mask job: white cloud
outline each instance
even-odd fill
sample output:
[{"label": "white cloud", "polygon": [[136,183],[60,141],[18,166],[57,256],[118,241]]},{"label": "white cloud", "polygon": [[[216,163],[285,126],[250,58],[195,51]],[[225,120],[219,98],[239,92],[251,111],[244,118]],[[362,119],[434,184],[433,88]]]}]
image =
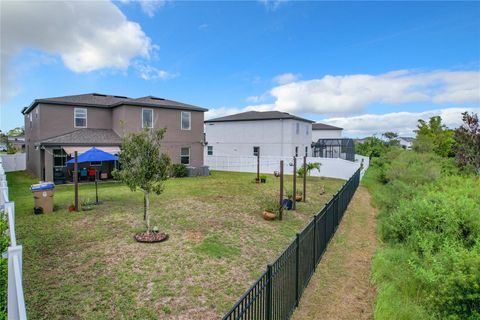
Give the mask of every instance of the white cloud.
[{"label": "white cloud", "polygon": [[288,73],[283,73],[285,74],[281,74],[274,77],[273,80],[275,83],[283,85],[284,84],[290,83],[298,80],[299,76],[298,74]]},{"label": "white cloud", "polygon": [[280,5],[290,0],[257,0],[262,4],[263,4],[267,11],[273,11],[277,10]]},{"label": "white cloud", "polygon": [[164,6],[166,1],[164,0],[141,0],[139,1],[142,11],[150,17],[153,17],[158,9]]},{"label": "white cloud", "polygon": [[442,70],[427,72],[417,72],[409,70],[400,70],[378,75],[360,74],[337,76],[327,75],[322,78],[305,81],[299,81],[275,87],[269,92],[275,99],[275,109],[290,112],[299,113],[336,114],[361,111],[367,106],[375,103],[388,104],[397,104],[417,102],[448,103],[461,103],[472,102],[480,105],[480,71],[446,71]]},{"label": "white cloud", "polygon": [[178,76],[178,74],[173,74],[168,72],[146,64],[142,63],[135,63],[134,67],[137,71],[140,77],[145,80],[157,80],[155,79],[165,80],[174,78]]},{"label": "white cloud", "polygon": [[400,112],[381,114],[367,114],[351,117],[339,117],[326,119],[318,121],[344,128],[344,135],[351,137],[360,137],[369,136],[375,134],[380,134],[389,131],[397,132],[402,136],[414,136],[413,130],[417,128],[418,119],[428,120],[431,116],[441,116],[444,123],[450,128],[455,128],[461,125],[461,113],[465,111],[480,113],[480,108],[446,108],[419,112]]},{"label": "white cloud", "polygon": [[145,35],[139,24],[128,20],[125,16],[112,2],[105,1],[67,1],[63,2],[55,1],[50,2],[30,1],[1,1],[1,17],[2,23],[1,34],[2,42],[1,57],[2,99],[9,94],[8,89],[16,86],[12,83],[15,71],[10,64],[13,58],[24,49],[35,49],[39,51],[60,57],[66,67],[75,72],[88,72],[106,68],[127,69],[132,58],[137,57],[149,58],[152,48],[151,39]]},{"label": "white cloud", "polygon": [[120,3],[125,4],[133,4],[131,3],[139,4],[141,9],[144,13],[150,17],[154,17],[155,14],[158,9],[162,7],[166,4],[166,0],[119,0]]},{"label": "white cloud", "polygon": [[202,23],[204,24],[200,24],[198,27],[199,30],[204,31],[208,29],[209,25],[206,23]]}]

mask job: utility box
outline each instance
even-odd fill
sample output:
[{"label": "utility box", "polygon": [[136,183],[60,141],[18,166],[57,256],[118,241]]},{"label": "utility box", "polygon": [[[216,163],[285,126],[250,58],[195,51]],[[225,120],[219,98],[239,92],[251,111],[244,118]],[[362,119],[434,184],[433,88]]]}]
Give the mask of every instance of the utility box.
[{"label": "utility box", "polygon": [[35,184],[31,186],[31,190],[33,194],[35,203],[34,208],[35,213],[46,213],[53,212],[54,198],[54,189],[55,185],[51,182],[44,182],[46,183]]}]

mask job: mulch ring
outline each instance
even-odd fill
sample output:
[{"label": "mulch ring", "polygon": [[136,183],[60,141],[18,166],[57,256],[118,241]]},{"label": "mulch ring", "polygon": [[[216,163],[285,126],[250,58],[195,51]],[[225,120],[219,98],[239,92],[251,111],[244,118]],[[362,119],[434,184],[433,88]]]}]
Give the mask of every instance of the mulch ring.
[{"label": "mulch ring", "polygon": [[168,235],[164,233],[147,231],[148,232],[139,233],[134,236],[134,238],[137,242],[150,243],[161,242],[167,240],[169,236]]}]

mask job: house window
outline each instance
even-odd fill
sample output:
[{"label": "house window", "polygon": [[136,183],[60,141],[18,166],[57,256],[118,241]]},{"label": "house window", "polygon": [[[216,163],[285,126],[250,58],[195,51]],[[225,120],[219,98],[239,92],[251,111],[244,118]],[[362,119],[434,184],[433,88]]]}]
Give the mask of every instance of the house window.
[{"label": "house window", "polygon": [[253,155],[255,156],[259,156],[260,151],[260,147],[258,146],[254,146],[253,149]]},{"label": "house window", "polygon": [[63,149],[53,149],[53,163],[54,167],[66,167],[67,155]]},{"label": "house window", "polygon": [[295,157],[298,157],[298,152],[299,148],[297,145],[295,148]]},{"label": "house window", "polygon": [[38,106],[35,110],[35,118],[38,118]]},{"label": "house window", "polygon": [[191,130],[191,112],[181,112],[181,129],[184,130]]},{"label": "house window", "polygon": [[305,156],[308,156],[308,146],[306,146],[305,149]]},{"label": "house window", "polygon": [[207,146],[207,155],[211,155],[209,156],[213,155],[213,146]]},{"label": "house window", "polygon": [[298,135],[300,130],[300,126],[298,122],[296,124],[296,134]]},{"label": "house window", "polygon": [[86,128],[87,126],[87,109],[83,108],[75,108],[74,111],[74,127],[77,128]]},{"label": "house window", "polygon": [[181,164],[189,165],[190,163],[190,147],[182,147],[181,150]]},{"label": "house window", "polygon": [[32,126],[32,114],[30,111],[29,116],[29,125],[31,129]]},{"label": "house window", "polygon": [[306,135],[310,134],[309,133],[309,126],[307,123],[306,128]]},{"label": "house window", "polygon": [[142,128],[153,128],[153,110],[151,109],[142,109]]}]

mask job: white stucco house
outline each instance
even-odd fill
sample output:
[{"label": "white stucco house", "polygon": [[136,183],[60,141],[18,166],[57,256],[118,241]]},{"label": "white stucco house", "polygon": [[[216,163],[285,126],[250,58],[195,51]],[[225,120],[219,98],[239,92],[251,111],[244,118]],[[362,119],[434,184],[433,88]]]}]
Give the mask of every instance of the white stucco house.
[{"label": "white stucco house", "polygon": [[300,156],[311,155],[312,133],[312,125],[313,121],[292,115],[286,112],[272,111],[251,111],[208,120],[205,121],[206,146],[205,149],[205,156],[256,156],[259,151],[262,156]]},{"label": "white stucco house", "polygon": [[399,142],[401,147],[408,150],[411,150],[413,145],[413,141],[416,139],[412,137],[398,137]]},{"label": "white stucco house", "polygon": [[342,138],[342,136],[343,128],[321,123],[313,123],[312,126],[312,142],[316,142],[320,139],[327,139]]}]

